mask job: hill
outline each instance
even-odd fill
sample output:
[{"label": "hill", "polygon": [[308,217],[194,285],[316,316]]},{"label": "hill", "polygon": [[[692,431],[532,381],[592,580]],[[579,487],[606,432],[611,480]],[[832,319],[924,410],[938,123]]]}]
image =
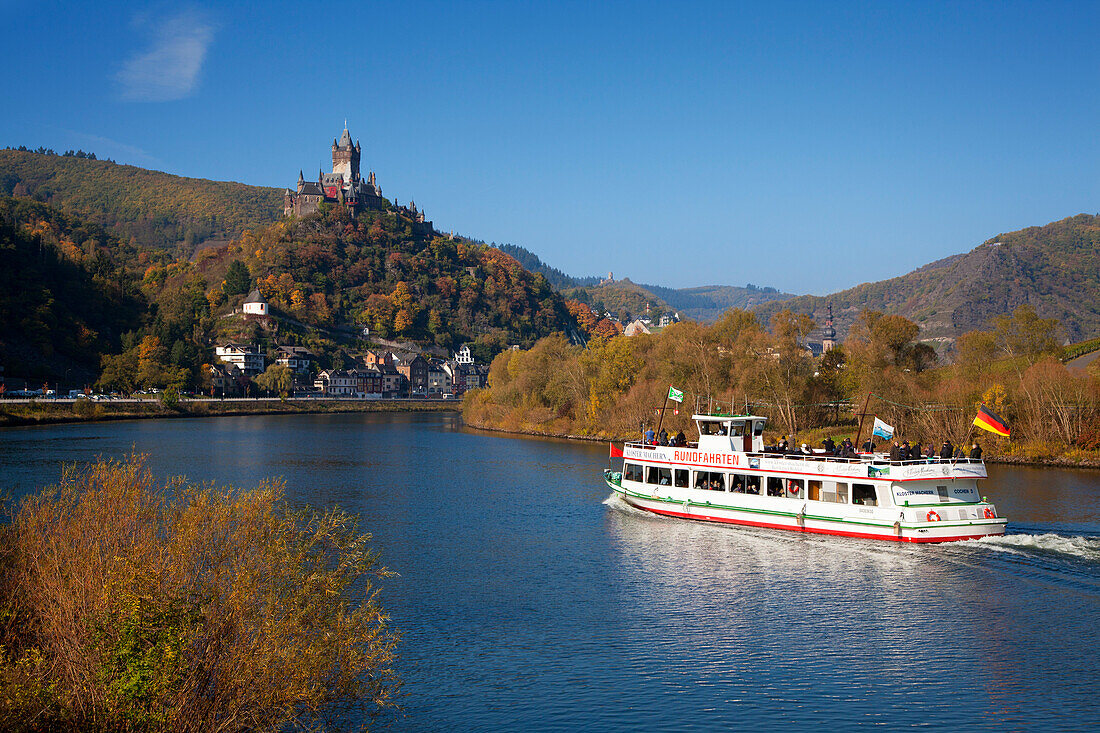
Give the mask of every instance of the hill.
[{"label": "hill", "polygon": [[0,194],[36,200],[104,227],[115,236],[141,246],[168,249],[182,256],[189,256],[197,245],[207,240],[229,239],[238,236],[245,228],[276,221],[282,214],[282,189],[183,177],[103,160],[44,152],[6,149],[0,151]]},{"label": "hill", "polygon": [[527,270],[544,275],[553,287],[559,290],[573,287],[597,285],[601,279],[597,277],[573,277],[545,263],[534,253],[522,247],[511,244],[494,244],[492,246],[513,257]]},{"label": "hill", "polygon": [[0,196],[0,364],[4,365],[8,376],[53,380],[65,374],[73,384],[95,380],[102,355],[120,349],[122,333],[136,329],[148,307],[124,263],[136,257],[127,244],[106,233],[102,228],[38,203]]},{"label": "hill", "polygon": [[765,322],[782,307],[815,315],[820,323],[827,305],[833,305],[836,327],[842,338],[863,308],[906,317],[920,325],[922,339],[949,341],[970,330],[987,328],[993,316],[1010,313],[1023,303],[1032,305],[1040,317],[1058,319],[1070,341],[1079,341],[1100,335],[1100,217],[1082,214],[1044,225],[994,236],[969,252],[935,261],[903,276],[862,285],[827,296],[801,296],[782,303],[768,303],[756,309],[758,316]]},{"label": "hill", "polygon": [[409,218],[400,208],[364,212],[352,220],[343,208],[325,206],[321,213],[249,230],[229,245],[201,253],[194,266],[209,281],[214,308],[222,307],[220,280],[234,259],[246,264],[256,286],[279,312],[301,323],[322,328],[345,326],[367,327],[373,335],[385,338],[410,339],[451,349],[466,341],[484,347],[483,359],[510,343],[529,345],[539,337],[569,329],[574,325],[561,296],[553,290],[544,276],[526,271],[515,259],[494,248],[463,239],[441,235]]}]

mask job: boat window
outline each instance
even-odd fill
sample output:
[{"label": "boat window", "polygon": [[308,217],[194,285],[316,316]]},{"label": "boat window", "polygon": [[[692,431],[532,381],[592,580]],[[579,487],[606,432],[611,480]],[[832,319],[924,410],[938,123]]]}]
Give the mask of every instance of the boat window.
[{"label": "boat window", "polygon": [[784,480],[778,477],[770,476],[767,480],[767,495],[775,497],[782,496],[784,489]]},{"label": "boat window", "polygon": [[760,476],[752,475],[748,475],[746,481],[746,486],[745,493],[760,495]]},{"label": "boat window", "polygon": [[699,430],[701,435],[718,435],[719,424],[711,421],[699,421]]},{"label": "boat window", "polygon": [[742,493],[746,492],[747,480],[747,476],[740,474],[729,474],[729,486],[731,492]]},{"label": "boat window", "polygon": [[786,492],[783,495],[789,498],[804,498],[804,480],[800,479],[789,479],[785,481]]},{"label": "boat window", "polygon": [[939,502],[946,502],[949,500],[948,491],[948,487],[943,485],[938,485],[936,488],[938,496]]},{"label": "boat window", "polygon": [[626,463],[624,469],[624,478],[627,480],[640,482],[643,480],[642,473],[642,467],[638,464],[630,463]]},{"label": "boat window", "polygon": [[741,437],[744,433],[744,423],[733,423],[730,427],[730,435],[734,437]]},{"label": "boat window", "polygon": [[668,468],[652,467],[648,467],[646,483],[662,485],[666,486],[671,485],[671,470]]},{"label": "boat window", "polygon": [[753,425],[753,435],[758,436],[762,435],[764,430],[764,421],[755,421]]},{"label": "boat window", "polygon": [[852,485],[852,503],[873,506],[877,505],[875,487],[871,485],[857,483]]},{"label": "boat window", "polygon": [[845,482],[824,482],[821,492],[821,501],[846,504],[848,503],[848,484]]},{"label": "boat window", "polygon": [[724,474],[717,472],[696,471],[695,489],[707,489],[719,491],[724,491],[725,487]]},{"label": "boat window", "polygon": [[689,486],[689,470],[685,469],[675,469],[675,486],[685,488]]}]

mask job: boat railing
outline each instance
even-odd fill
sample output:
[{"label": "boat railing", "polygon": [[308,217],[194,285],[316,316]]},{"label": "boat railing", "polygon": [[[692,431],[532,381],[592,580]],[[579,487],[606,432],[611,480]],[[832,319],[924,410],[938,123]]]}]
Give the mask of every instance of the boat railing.
[{"label": "boat railing", "polygon": [[[983,464],[982,459],[928,457],[898,461],[891,461],[887,453],[875,454],[859,453],[856,458],[814,453],[810,454],[763,451],[764,452],[744,452],[745,456],[791,460],[851,464],[868,463],[875,465],[908,466],[945,464],[954,465]],[[684,446],[665,446],[649,444],[643,441],[630,441],[625,443],[625,447],[652,450],[664,447],[684,447],[696,449],[699,444],[695,442],[689,442]]]}]

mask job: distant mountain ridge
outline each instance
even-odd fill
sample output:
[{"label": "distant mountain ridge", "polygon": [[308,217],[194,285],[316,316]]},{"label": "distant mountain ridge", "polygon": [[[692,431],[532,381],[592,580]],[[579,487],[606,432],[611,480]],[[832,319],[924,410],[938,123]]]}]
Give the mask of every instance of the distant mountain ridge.
[{"label": "distant mountain ridge", "polygon": [[756,314],[765,322],[782,307],[810,314],[823,323],[825,309],[832,304],[836,328],[842,337],[864,308],[904,316],[921,326],[921,338],[948,342],[970,330],[988,328],[993,317],[1011,312],[1020,305],[1031,304],[1041,317],[1059,319],[1070,342],[1100,336],[1100,217],[1081,214],[1048,224],[997,235],[968,252],[943,258],[896,278],[861,285],[826,296],[799,296],[781,304],[769,303],[759,307]]},{"label": "distant mountain ridge", "polygon": [[744,287],[715,285],[676,289],[663,286],[634,283],[627,278],[607,282],[599,277],[573,277],[543,262],[540,257],[520,246],[509,244],[492,244],[497,248],[513,257],[529,270],[543,274],[555,289],[562,291],[568,297],[578,297],[586,302],[601,303],[614,312],[623,307],[636,316],[644,311],[645,304],[678,312],[681,316],[707,322],[714,322],[729,308],[750,309],[767,302],[790,299],[796,296],[770,287],[759,287],[750,283]]}]

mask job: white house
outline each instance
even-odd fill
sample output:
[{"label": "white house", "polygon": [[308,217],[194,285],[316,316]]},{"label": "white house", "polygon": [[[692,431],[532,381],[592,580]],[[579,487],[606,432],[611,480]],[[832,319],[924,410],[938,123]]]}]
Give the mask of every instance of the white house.
[{"label": "white house", "polygon": [[469,346],[468,344],[463,344],[454,355],[454,362],[458,364],[472,364],[474,363]]},{"label": "white house", "polygon": [[254,289],[246,298],[243,305],[243,310],[245,314],[264,315],[268,315],[268,304],[261,295],[258,289]]},{"label": "white house", "polygon": [[644,322],[641,320],[635,320],[627,325],[624,330],[624,335],[629,337],[642,334],[650,334],[651,332]]},{"label": "white house", "polygon": [[250,376],[263,373],[265,366],[265,358],[258,346],[239,344],[230,342],[215,347],[215,353],[219,360],[226,363],[235,365],[245,374]]}]

